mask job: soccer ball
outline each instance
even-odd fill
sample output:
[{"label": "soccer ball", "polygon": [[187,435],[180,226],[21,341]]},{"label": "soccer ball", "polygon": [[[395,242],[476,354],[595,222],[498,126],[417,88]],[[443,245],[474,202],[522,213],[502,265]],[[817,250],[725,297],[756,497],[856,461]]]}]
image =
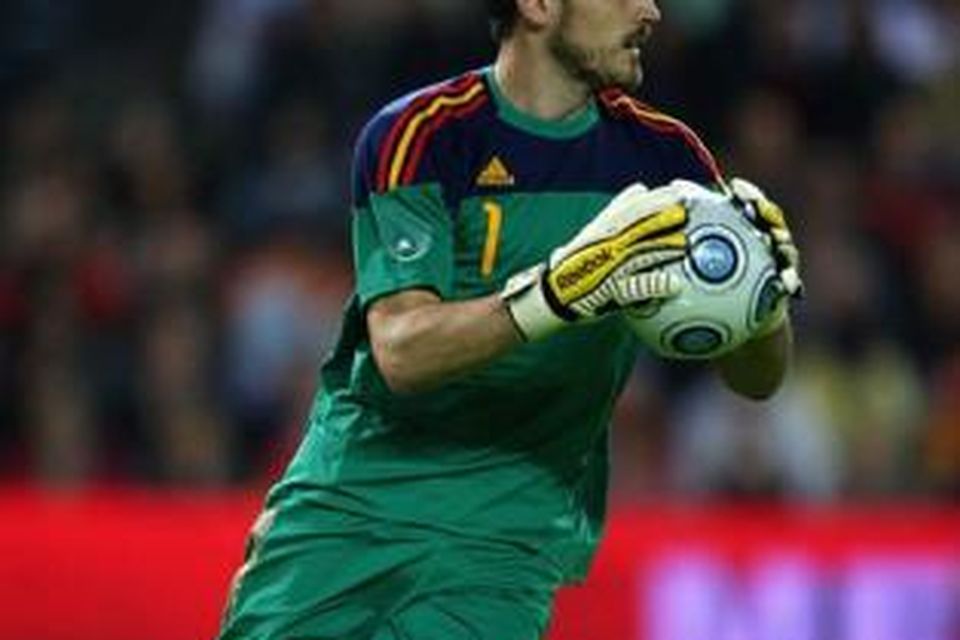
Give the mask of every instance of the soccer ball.
[{"label": "soccer ball", "polygon": [[737,200],[719,193],[705,193],[689,204],[689,222],[686,230],[689,246],[686,259],[666,267],[683,277],[687,286],[681,294],[664,302],[626,311],[625,317],[635,333],[647,347],[659,356],[672,359],[711,359],[735,349],[772,318],[783,296],[773,256],[762,234],[750,221],[745,206]]}]

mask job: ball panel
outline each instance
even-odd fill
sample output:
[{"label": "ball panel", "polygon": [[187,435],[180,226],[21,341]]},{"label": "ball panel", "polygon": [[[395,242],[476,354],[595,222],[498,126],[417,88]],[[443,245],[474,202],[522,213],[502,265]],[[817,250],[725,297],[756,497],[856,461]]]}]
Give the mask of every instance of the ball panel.
[{"label": "ball panel", "polygon": [[754,302],[750,316],[750,323],[754,329],[764,325],[774,312],[778,303],[783,296],[782,286],[775,270],[770,269],[759,282],[757,287],[758,291],[754,297]]},{"label": "ball panel", "polygon": [[723,345],[724,340],[722,335],[710,327],[691,327],[677,334],[671,342],[671,347],[677,352],[694,357],[714,353]]},{"label": "ball panel", "polygon": [[711,284],[717,284],[725,282],[735,273],[740,261],[738,250],[729,239],[720,235],[711,234],[697,241],[691,249],[691,264],[698,277]]}]

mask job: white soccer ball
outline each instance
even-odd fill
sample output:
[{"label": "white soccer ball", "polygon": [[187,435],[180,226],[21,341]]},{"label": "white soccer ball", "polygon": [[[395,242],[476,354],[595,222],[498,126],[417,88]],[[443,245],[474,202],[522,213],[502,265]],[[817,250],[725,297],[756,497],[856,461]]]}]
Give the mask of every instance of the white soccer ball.
[{"label": "white soccer ball", "polygon": [[706,192],[689,203],[689,221],[686,231],[689,247],[686,259],[666,267],[684,278],[687,287],[680,295],[662,303],[625,312],[626,320],[644,344],[657,355],[672,359],[711,359],[737,348],[771,319],[782,297],[775,262],[762,234],[751,223],[742,204],[723,194]]}]

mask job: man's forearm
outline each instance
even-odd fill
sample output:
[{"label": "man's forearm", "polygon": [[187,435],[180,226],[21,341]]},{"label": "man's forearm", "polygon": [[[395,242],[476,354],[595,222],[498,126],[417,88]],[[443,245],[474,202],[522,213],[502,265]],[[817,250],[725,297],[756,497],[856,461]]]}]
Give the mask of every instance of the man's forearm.
[{"label": "man's forearm", "polygon": [[431,293],[424,291],[409,291],[373,304],[368,315],[373,349],[380,370],[391,389],[402,394],[429,390],[456,376],[475,370],[518,345],[521,339],[502,300],[496,295],[459,302],[444,302]]},{"label": "man's forearm", "polygon": [[769,398],[780,387],[790,360],[792,349],[792,330],[788,319],[779,329],[765,336],[752,340],[733,352],[719,359],[716,363],[719,374],[729,388],[740,395],[757,400]]}]

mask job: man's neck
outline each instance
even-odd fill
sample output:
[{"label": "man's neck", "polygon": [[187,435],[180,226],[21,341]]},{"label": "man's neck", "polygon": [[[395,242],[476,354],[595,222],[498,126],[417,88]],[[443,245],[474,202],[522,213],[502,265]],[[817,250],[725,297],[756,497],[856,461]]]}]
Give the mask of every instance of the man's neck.
[{"label": "man's neck", "polygon": [[542,120],[560,120],[574,115],[581,111],[590,101],[591,93],[587,86],[571,77],[544,49],[543,44],[515,37],[501,45],[494,67],[494,77],[502,93],[517,109]]}]

